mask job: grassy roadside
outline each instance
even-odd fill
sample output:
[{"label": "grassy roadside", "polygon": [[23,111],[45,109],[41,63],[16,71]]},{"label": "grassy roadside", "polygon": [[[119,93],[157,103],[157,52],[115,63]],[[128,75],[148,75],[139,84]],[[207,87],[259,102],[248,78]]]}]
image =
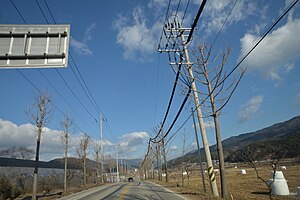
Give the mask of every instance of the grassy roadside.
[{"label": "grassy roadside", "polygon": [[[254,169],[249,167],[245,165],[238,168],[227,168],[226,173],[228,181],[229,192],[233,195],[234,199],[241,200],[247,199],[254,200],[269,200],[268,191],[266,185],[262,181],[257,179]],[[200,172],[195,171],[191,172],[190,178],[189,182],[185,176],[183,187],[181,184],[181,177],[178,170],[176,171],[170,171],[169,182],[153,180],[147,180],[163,186],[187,198],[192,200],[201,199],[205,200],[208,199],[219,199],[212,196],[208,180],[205,180],[206,184],[207,192],[205,195],[203,188]],[[287,180],[290,192],[295,194],[297,189],[300,185],[300,164],[291,164],[286,166],[287,169],[283,171],[286,180]],[[266,180],[270,179],[272,170],[270,166],[262,165],[257,167],[261,177],[262,177]],[[296,195],[290,195],[288,196],[276,196],[272,199],[277,200],[294,200],[298,199]],[[241,174],[241,169],[245,169],[248,174]],[[217,181],[218,187],[220,184],[219,175],[217,175]],[[219,193],[221,191],[219,186]]]}]

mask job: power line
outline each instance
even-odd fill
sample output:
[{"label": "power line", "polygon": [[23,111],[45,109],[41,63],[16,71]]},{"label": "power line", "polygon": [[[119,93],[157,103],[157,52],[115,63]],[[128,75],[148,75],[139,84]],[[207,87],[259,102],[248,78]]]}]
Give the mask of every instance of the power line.
[{"label": "power line", "polygon": [[[106,120],[104,121],[107,125],[105,126],[107,126],[111,136],[116,140],[116,139],[111,129],[106,117],[98,105],[95,99],[90,90],[83,77],[82,74],[79,69],[71,52],[70,50],[69,53],[69,54],[72,61],[76,69],[86,89],[86,90],[84,88],[78,78],[78,77],[72,68],[72,65],[70,65],[72,70],[77,80],[80,84],[81,87],[84,91],[90,102],[98,113],[98,114],[102,113],[103,117],[106,118]],[[46,5],[47,8],[49,12],[54,23],[56,24],[56,21],[52,12],[46,0],[43,0]],[[70,64],[70,62],[68,63]],[[87,90],[87,92],[85,91]]]},{"label": "power line", "polygon": [[161,125],[161,127],[156,136],[152,139],[150,140],[155,140],[159,135],[163,128],[167,117],[169,113],[170,108],[172,103],[176,88],[178,79],[180,74],[181,66],[183,65],[179,65],[178,71],[176,75],[176,77],[174,81],[173,87],[169,101],[165,115],[163,121]]},{"label": "power line", "polygon": [[190,86],[188,91],[183,102],[182,102],[181,106],[174,119],[171,125],[164,135],[165,136],[158,141],[155,141],[155,143],[159,143],[160,142],[165,138],[166,138],[168,134],[169,134],[177,120],[181,113],[190,95],[191,91],[192,91],[191,86]]},{"label": "power line", "polygon": [[261,42],[271,31],[279,22],[296,4],[300,0],[296,0],[289,5],[289,6],[277,19],[269,28],[254,46],[250,49],[248,53],[243,56],[243,57],[238,63],[230,72],[227,76],[225,76],[223,80],[215,87],[217,87],[224,83],[228,78],[241,64],[250,54]]},{"label": "power line", "polygon": [[[170,9],[171,0],[169,0],[166,13],[164,21],[165,24],[168,18],[169,9]],[[160,45],[162,38],[164,30],[164,27],[161,33],[160,38],[158,45],[159,43],[158,48],[159,50],[160,46]]]},{"label": "power line", "polygon": [[190,0],[188,0],[188,2],[183,15],[181,23],[182,23],[182,26],[187,12],[187,10],[188,9],[190,2]]},{"label": "power line", "polygon": [[232,12],[235,7],[238,0],[235,0],[235,1],[228,14],[221,27],[212,44],[210,48],[211,49],[212,49],[219,36],[223,29],[228,19]]},{"label": "power line", "polygon": [[[95,108],[98,112],[99,115],[101,111],[102,115],[103,114],[96,101],[91,92],[84,79],[77,65],[77,64],[74,59],[71,53],[72,52],[69,52],[71,59],[72,60],[77,71],[84,85],[93,101],[94,105],[95,103],[96,108]],[[90,99],[91,103],[93,102]],[[75,73],[73,74],[77,77],[75,74]],[[88,96],[87,93],[86,95]]]},{"label": "power line", "polygon": [[38,2],[38,0],[36,0],[36,2],[39,8],[42,13],[43,16],[47,23],[48,24],[49,24],[49,20],[48,22],[47,18],[40,5]]},{"label": "power line", "polygon": [[[33,87],[37,92],[41,93],[41,90],[22,72],[20,71],[22,70],[15,70]],[[65,114],[57,105],[56,106],[52,100],[51,102],[52,104],[59,113],[63,116],[65,116]],[[84,132],[77,124],[73,122],[74,125],[82,132]]]},{"label": "power line", "polygon": [[[14,69],[33,87],[37,92],[41,92],[41,90],[26,76],[24,75],[26,74],[22,73],[20,69]],[[27,22],[17,7],[12,0],[10,0],[11,3],[21,18],[23,22],[23,23],[27,24]],[[61,109],[52,102],[53,105],[59,112],[60,113],[64,116],[64,114]],[[50,85],[54,86],[53,85],[45,76],[41,71],[42,70],[39,70],[42,75],[50,84]],[[60,93],[59,93],[55,87],[54,88],[55,90],[61,98],[65,101],[66,101],[65,98],[64,99]],[[81,128],[80,130],[80,127],[76,125],[77,126],[79,130],[83,132]],[[75,113],[77,112],[73,109],[75,112]]]},{"label": "power line", "polygon": [[203,0],[198,11],[195,19],[192,25],[191,30],[190,32],[187,40],[186,43],[190,43],[189,42],[193,34],[194,30],[196,26],[200,16],[203,10],[206,3],[206,0]]},{"label": "power line", "polygon": [[85,106],[80,100],[69,85],[58,70],[55,68],[55,70],[58,74],[67,87],[71,92],[76,99],[85,110],[95,121],[97,124],[97,120]]},{"label": "power line", "polygon": [[[296,0],[289,5],[289,6],[278,18],[270,27],[267,31],[260,39],[251,49],[240,61],[233,69],[219,84],[216,88],[220,85],[235,71],[246,58],[259,44],[266,36],[266,35],[270,33],[270,32],[279,22],[296,4],[299,0]],[[192,115],[194,113],[190,114],[186,121],[185,121],[177,131],[178,132],[183,126],[192,116]],[[208,94],[206,98],[201,102],[199,106],[202,106],[204,102],[208,99],[210,94]],[[197,110],[195,109],[193,112],[195,112]],[[212,92],[214,92],[213,90]]]},{"label": "power line", "polygon": [[16,6],[12,0],[10,0],[11,4],[13,5],[15,9],[18,13],[21,18],[25,24],[27,24],[26,20],[24,18],[17,7]]},{"label": "power line", "polygon": [[43,70],[38,69],[39,72],[44,78],[48,83],[56,92],[62,99],[70,108],[81,120],[83,122],[88,126],[86,127],[90,126],[88,124],[78,113],[72,106],[64,97],[52,83],[42,71]]},{"label": "power line", "polygon": [[[58,73],[60,77],[66,85],[73,95],[84,109],[88,112],[91,117],[97,122],[96,118],[90,113],[90,112],[79,99],[71,88],[68,84],[67,82],[61,74],[57,69],[55,69],[57,73]],[[75,76],[81,87],[92,104],[94,107],[94,105],[91,101],[90,97],[87,94],[84,88],[83,87],[82,83],[79,80],[79,79],[75,73],[72,67],[71,68],[71,69]],[[49,21],[48,21],[46,16],[38,1],[39,0],[36,0],[36,2],[43,16],[47,23],[48,25],[49,23]],[[98,110],[95,107],[96,111]],[[69,64],[71,67],[70,63],[69,61]]]}]

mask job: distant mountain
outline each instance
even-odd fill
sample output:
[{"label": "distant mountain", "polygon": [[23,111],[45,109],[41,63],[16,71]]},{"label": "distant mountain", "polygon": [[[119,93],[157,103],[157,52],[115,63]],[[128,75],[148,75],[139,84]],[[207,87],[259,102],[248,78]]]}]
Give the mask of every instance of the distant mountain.
[{"label": "distant mountain", "polygon": [[[255,146],[264,146],[266,145],[275,151],[287,151],[285,157],[293,157],[300,156],[300,115],[291,119],[281,123],[277,123],[271,126],[254,132],[246,133],[231,137],[222,141],[223,148],[225,160],[230,161],[236,161],[237,153],[242,151],[242,149],[250,145]],[[192,151],[185,155],[183,159],[193,162],[198,162],[199,160],[197,151]],[[175,166],[181,163],[181,157],[168,161],[168,165]],[[215,160],[217,158],[216,145],[210,147],[212,156]],[[201,154],[204,159],[204,151],[205,150],[201,149]],[[279,145],[284,144],[286,145]]]},{"label": "distant mountain", "polygon": [[[27,160],[10,158],[4,158],[0,157],[0,166],[21,167],[34,167],[35,165],[35,161],[31,160]],[[43,161],[39,161],[39,168],[49,168],[64,169],[64,158],[58,158],[47,162]],[[82,167],[81,160],[77,158],[70,157],[69,159],[68,157],[68,169],[81,169]],[[128,169],[139,168],[140,164],[143,161],[140,159],[126,159],[126,164],[127,162]],[[90,168],[95,168],[97,167],[97,163],[93,160],[87,159],[87,166]],[[119,161],[120,165],[122,163],[120,159]]]}]

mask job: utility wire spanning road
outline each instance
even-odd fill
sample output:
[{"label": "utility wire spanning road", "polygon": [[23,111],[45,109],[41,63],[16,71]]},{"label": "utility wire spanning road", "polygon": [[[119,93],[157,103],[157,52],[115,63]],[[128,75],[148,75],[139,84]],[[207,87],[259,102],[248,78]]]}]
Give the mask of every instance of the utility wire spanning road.
[{"label": "utility wire spanning road", "polygon": [[135,200],[133,199],[142,200],[165,200],[169,199],[176,200],[184,200],[185,198],[174,193],[158,185],[148,182],[140,182],[137,181],[129,183],[117,183],[94,188],[84,191],[67,196],[59,199],[62,200],[98,200],[102,199],[109,200]]}]

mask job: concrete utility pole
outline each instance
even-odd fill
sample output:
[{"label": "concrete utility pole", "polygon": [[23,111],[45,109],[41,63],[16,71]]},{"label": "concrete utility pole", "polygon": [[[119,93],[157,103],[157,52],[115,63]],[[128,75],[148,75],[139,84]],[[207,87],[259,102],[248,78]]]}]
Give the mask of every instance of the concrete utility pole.
[{"label": "concrete utility pole", "polygon": [[202,113],[200,106],[200,104],[197,90],[194,77],[192,68],[192,64],[190,61],[189,55],[186,42],[185,41],[184,30],[180,30],[180,34],[184,52],[185,56],[186,63],[188,70],[190,80],[193,93],[194,97],[194,100],[196,108],[199,123],[202,137],[203,144],[206,156],[208,169],[209,173],[209,177],[211,185],[213,195],[215,196],[219,196],[215,176],[213,169],[213,165],[210,152],[209,145],[204,124]]},{"label": "concrete utility pole", "polygon": [[117,182],[119,182],[119,173],[118,160],[118,146],[120,145],[116,144],[116,160],[117,174]]},{"label": "concrete utility pole", "polygon": [[163,150],[162,148],[162,150],[164,162],[165,172],[166,182],[168,182],[168,175],[167,162],[165,145],[164,140],[164,130],[161,131],[162,137],[162,142],[161,140]]},{"label": "concrete utility pole", "polygon": [[196,124],[194,114],[193,108],[191,108],[193,120],[195,133],[197,145],[199,157],[200,165],[201,172],[202,178],[203,188],[205,194],[206,192],[205,177],[204,178],[203,163],[202,161],[200,147],[198,137]]},{"label": "concrete utility pole", "polygon": [[100,169],[101,182],[104,183],[104,155],[103,140],[103,136],[102,123],[103,119],[102,117],[102,113],[100,113],[100,121],[99,119],[100,123],[100,153],[101,171]]},{"label": "concrete utility pole", "polygon": [[[182,65],[186,65],[188,70],[189,77],[191,84],[191,88],[193,92],[194,100],[195,105],[202,138],[204,148],[207,162],[209,178],[212,191],[214,196],[219,196],[214,172],[213,167],[210,150],[203,119],[199,99],[192,68],[192,64],[190,60],[186,42],[184,33],[193,30],[190,28],[182,28],[180,23],[176,16],[174,16],[174,19],[171,23],[170,19],[165,25],[164,30],[166,34],[166,41],[165,48],[161,49],[161,44],[159,44],[158,52],[173,52],[179,54],[178,52],[184,53],[179,55],[181,56],[180,63],[169,63],[171,64]],[[178,43],[182,45],[183,49],[177,47]]]}]

